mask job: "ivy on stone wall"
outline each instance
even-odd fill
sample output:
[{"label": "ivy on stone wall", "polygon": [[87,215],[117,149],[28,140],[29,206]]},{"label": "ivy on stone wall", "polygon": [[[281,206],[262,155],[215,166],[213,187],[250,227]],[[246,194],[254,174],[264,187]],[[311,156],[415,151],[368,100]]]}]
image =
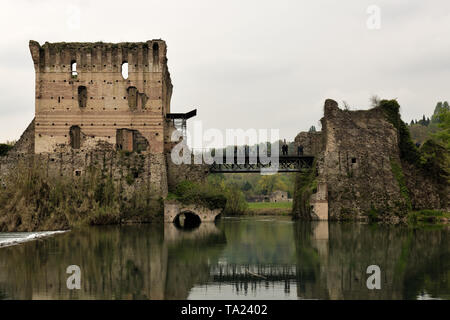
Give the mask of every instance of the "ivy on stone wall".
[{"label": "ivy on stone wall", "polygon": [[414,144],[411,138],[410,133],[405,123],[402,121],[399,110],[400,110],[400,106],[396,100],[382,100],[379,105],[386,115],[387,120],[397,129],[399,139],[398,143],[400,151],[400,155],[401,159],[406,161],[412,164],[418,163],[420,158],[420,154],[417,148]]},{"label": "ivy on stone wall", "polygon": [[407,187],[405,178],[402,167],[398,162],[392,159],[391,160],[391,166],[392,172],[394,176],[398,183],[402,197],[404,198],[407,205],[408,210],[412,210],[412,206],[409,191]]},{"label": "ivy on stone wall", "polygon": [[311,217],[311,213],[310,198],[312,194],[317,192],[317,164],[315,160],[313,164],[307,171],[298,173],[296,177],[294,192],[293,205],[293,216],[297,218],[310,219]]},{"label": "ivy on stone wall", "polygon": [[[402,120],[399,112],[400,106],[396,100],[382,100],[379,106],[385,113],[387,120],[397,129],[399,140],[400,157],[402,161],[405,161],[413,165],[417,170],[421,170],[427,177],[430,177],[443,187],[439,189],[445,192],[447,183],[448,185],[450,175],[449,168],[450,151],[438,142],[432,139],[427,140],[420,148],[420,149],[416,147],[411,138],[409,130],[407,126]],[[441,194],[444,205],[448,196],[449,195],[443,193]]]}]

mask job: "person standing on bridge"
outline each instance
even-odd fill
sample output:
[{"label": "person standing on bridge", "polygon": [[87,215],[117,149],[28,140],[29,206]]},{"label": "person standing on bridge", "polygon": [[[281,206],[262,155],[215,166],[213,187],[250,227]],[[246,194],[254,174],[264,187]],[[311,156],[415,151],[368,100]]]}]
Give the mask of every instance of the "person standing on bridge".
[{"label": "person standing on bridge", "polygon": [[298,153],[299,156],[303,155],[303,146],[301,145],[299,145],[297,149]]},{"label": "person standing on bridge", "polygon": [[288,155],[288,145],[286,144],[286,140],[284,140],[282,147],[282,154],[284,155]]}]

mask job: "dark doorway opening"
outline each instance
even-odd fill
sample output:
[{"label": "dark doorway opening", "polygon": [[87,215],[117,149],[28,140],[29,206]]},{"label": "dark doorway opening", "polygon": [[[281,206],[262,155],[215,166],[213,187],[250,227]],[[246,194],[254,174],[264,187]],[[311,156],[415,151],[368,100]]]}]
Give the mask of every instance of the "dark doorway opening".
[{"label": "dark doorway opening", "polygon": [[84,86],[79,86],[78,89],[78,99],[79,107],[81,108],[85,108],[87,104],[87,88]]},{"label": "dark doorway opening", "polygon": [[79,126],[72,126],[70,129],[70,144],[73,149],[80,149],[81,145],[81,130]]}]

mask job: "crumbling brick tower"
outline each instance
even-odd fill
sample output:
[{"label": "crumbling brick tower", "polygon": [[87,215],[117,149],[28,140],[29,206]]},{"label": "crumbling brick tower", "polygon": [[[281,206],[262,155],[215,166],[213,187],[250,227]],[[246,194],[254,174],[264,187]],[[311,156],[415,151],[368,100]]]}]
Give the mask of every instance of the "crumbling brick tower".
[{"label": "crumbling brick tower", "polygon": [[[49,153],[61,151],[69,148],[87,150],[95,148],[99,141],[104,141],[128,151],[148,151],[152,153],[162,153],[164,149],[165,114],[170,112],[170,104],[172,85],[167,65],[165,41],[154,40],[141,43],[45,43],[42,47],[35,41],[30,41],[30,49],[36,71],[35,126],[35,153]],[[128,77],[124,78],[121,71],[128,66]]]},{"label": "crumbling brick tower", "polygon": [[[167,140],[173,127],[172,122],[165,117],[170,111],[172,85],[167,65],[166,44],[162,39],[137,43],[46,43],[41,47],[37,41],[30,41],[29,45],[36,73],[34,136],[34,154],[52,156],[59,153],[61,160],[66,156],[90,154],[102,149],[131,151],[144,154],[149,164],[148,175],[157,180],[155,185],[164,195],[167,191],[167,171],[164,153],[170,149],[171,143]],[[128,75],[122,73],[128,68]]]}]

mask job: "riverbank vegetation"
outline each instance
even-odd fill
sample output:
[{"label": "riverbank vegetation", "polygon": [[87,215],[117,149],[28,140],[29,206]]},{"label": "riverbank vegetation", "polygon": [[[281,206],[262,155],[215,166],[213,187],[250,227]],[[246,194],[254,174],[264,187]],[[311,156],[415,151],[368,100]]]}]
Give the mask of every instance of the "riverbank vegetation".
[{"label": "riverbank vegetation", "polygon": [[85,173],[79,177],[56,177],[49,175],[43,164],[38,161],[18,163],[16,170],[12,170],[2,183],[0,197],[0,231],[26,231],[49,230],[62,230],[84,225],[117,224],[129,221],[146,222],[162,217],[162,200],[153,197],[153,193],[146,185],[138,186],[132,194],[127,194],[124,189],[124,182],[115,183],[109,175],[94,167],[88,167]]},{"label": "riverbank vegetation", "polygon": [[246,213],[248,209],[248,206],[244,194],[238,186],[234,183],[221,178],[220,175],[209,175],[208,178],[207,184],[212,188],[219,191],[225,196],[226,200],[226,204],[223,213],[225,215],[231,216],[242,215]]},{"label": "riverbank vegetation", "polygon": [[189,181],[183,181],[173,190],[169,194],[167,200],[176,200],[186,204],[201,204],[211,209],[223,208],[223,215],[229,216],[250,215],[255,215],[259,214],[264,215],[274,215],[281,214],[286,215],[291,213],[292,202],[280,202],[276,203],[266,202],[247,202],[245,194],[233,179],[226,179],[220,175],[212,175],[208,177],[207,182],[202,184]]},{"label": "riverbank vegetation", "polygon": [[248,209],[247,214],[252,215],[290,215],[292,212],[292,202],[248,202]]},{"label": "riverbank vegetation", "polygon": [[215,186],[212,186],[208,184],[204,184],[196,182],[186,180],[179,183],[173,191],[169,193],[166,199],[169,200],[176,200],[184,204],[197,204],[202,205],[212,210],[217,209],[223,209],[226,207],[227,199],[221,190]]},{"label": "riverbank vegetation", "polygon": [[291,173],[281,173],[270,175],[264,175],[252,173],[236,173],[228,174],[221,173],[212,175],[208,178],[211,183],[215,184],[224,183],[227,185],[232,185],[243,193],[247,200],[260,196],[268,196],[275,191],[283,191],[287,192],[289,198],[292,198],[295,181],[295,175]]},{"label": "riverbank vegetation", "polygon": [[420,210],[418,211],[412,211],[408,213],[408,222],[412,224],[427,222],[448,223],[450,220],[450,212],[446,212],[442,210]]}]

